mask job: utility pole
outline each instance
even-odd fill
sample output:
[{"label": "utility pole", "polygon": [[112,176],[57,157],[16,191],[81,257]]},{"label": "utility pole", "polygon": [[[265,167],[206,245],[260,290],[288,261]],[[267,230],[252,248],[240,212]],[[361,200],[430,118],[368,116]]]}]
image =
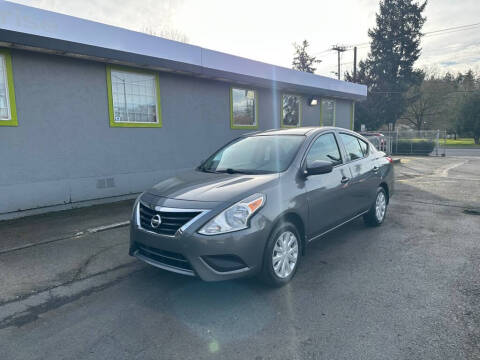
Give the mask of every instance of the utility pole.
[{"label": "utility pole", "polygon": [[354,46],[354,56],[353,73],[353,82],[356,82],[357,78],[357,48],[358,47]]},{"label": "utility pole", "polygon": [[336,51],[337,51],[338,55],[338,80],[340,80],[341,74],[341,53],[347,50],[345,46],[337,45],[333,45],[335,46],[332,46],[331,50]]}]

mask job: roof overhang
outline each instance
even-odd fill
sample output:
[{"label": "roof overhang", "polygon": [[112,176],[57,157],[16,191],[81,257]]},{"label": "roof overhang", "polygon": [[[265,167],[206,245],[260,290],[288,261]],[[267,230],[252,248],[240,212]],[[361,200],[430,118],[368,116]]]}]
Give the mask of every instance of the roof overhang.
[{"label": "roof overhang", "polygon": [[297,92],[315,96],[335,97],[359,101],[366,99],[367,93],[366,86],[290,69],[244,58],[166,39],[82,19],[0,0],[0,46],[9,47],[105,62],[122,64],[184,74],[217,80],[268,88],[276,88],[282,91]]}]

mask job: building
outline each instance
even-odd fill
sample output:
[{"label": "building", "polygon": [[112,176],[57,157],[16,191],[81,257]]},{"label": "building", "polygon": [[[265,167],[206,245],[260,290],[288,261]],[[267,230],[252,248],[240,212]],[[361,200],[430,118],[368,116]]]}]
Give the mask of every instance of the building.
[{"label": "building", "polygon": [[4,218],[122,198],[142,191],[164,177],[194,166],[221,145],[245,132],[282,127],[332,125],[353,128],[355,102],[367,98],[365,86],[292,70],[165,39],[0,0],[0,218]]}]

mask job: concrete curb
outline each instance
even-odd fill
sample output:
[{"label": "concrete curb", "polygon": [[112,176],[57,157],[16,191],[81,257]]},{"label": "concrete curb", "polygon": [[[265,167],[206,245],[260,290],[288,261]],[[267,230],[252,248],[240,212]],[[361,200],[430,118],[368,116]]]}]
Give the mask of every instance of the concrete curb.
[{"label": "concrete curb", "polygon": [[143,263],[133,260],[131,262],[121,265],[115,268],[98,273],[77,281],[63,284],[25,297],[18,300],[8,301],[0,305],[0,329],[12,326],[20,326],[35,320],[43,313],[55,308],[59,307],[74,300],[105,288],[116,283],[127,276],[143,269]]},{"label": "concrete curb", "polygon": [[86,235],[114,229],[122,227],[130,226],[130,220],[107,225],[91,228],[81,231],[75,233],[65,234],[64,236],[49,238],[33,243],[29,243],[14,247],[4,249],[0,249],[0,255],[36,246],[48,244],[54,242],[68,240],[75,238],[80,238]]}]

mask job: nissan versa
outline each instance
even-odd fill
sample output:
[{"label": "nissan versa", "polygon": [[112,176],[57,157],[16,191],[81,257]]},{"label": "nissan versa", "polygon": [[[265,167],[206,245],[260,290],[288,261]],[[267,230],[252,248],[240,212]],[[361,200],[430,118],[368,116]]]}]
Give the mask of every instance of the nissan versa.
[{"label": "nissan versa", "polygon": [[256,274],[269,284],[280,286],[290,281],[295,274],[308,243],[362,215],[367,225],[378,226],[384,221],[389,200],[394,190],[392,160],[361,136],[351,131],[330,127],[314,127],[264,131],[245,135],[229,143],[205,160],[198,168],[162,181],[141,195],[135,202],[131,224],[130,254],[156,267],[210,281],[229,279]]}]

